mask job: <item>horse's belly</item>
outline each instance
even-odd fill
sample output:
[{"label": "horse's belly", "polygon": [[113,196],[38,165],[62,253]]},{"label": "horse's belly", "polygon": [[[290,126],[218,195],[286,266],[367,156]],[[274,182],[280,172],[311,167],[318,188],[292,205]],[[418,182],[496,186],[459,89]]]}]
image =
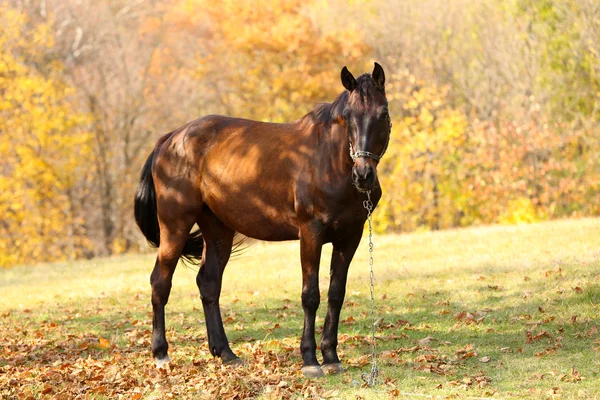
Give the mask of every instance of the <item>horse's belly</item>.
[{"label": "horse's belly", "polygon": [[214,188],[203,194],[204,202],[223,223],[232,229],[246,236],[260,240],[271,241],[293,240],[298,238],[298,228],[296,215],[293,208],[293,202],[288,202],[284,193],[267,193],[259,191],[244,191],[236,192],[229,187],[225,186],[214,190]]}]

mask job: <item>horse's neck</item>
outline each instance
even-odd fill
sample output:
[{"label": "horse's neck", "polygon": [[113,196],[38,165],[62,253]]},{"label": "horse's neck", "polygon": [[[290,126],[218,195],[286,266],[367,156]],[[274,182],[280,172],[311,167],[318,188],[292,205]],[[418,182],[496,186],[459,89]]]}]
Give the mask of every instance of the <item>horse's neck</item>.
[{"label": "horse's neck", "polygon": [[318,163],[325,169],[327,173],[344,178],[351,175],[352,162],[349,150],[349,141],[346,129],[343,125],[335,123],[325,127],[321,133],[322,137],[322,144],[319,157],[322,157],[322,161]]}]

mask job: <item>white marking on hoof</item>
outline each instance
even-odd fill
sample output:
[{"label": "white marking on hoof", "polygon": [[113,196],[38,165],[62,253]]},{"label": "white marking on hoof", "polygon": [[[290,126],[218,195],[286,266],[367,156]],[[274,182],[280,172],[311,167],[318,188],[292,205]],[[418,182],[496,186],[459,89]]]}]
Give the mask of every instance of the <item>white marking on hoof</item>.
[{"label": "white marking on hoof", "polygon": [[324,373],[328,375],[333,374],[341,373],[345,371],[344,370],[341,363],[335,363],[331,364],[323,364],[321,368]]},{"label": "white marking on hoof", "polygon": [[156,368],[159,369],[166,369],[167,366],[171,360],[167,355],[165,358],[161,359],[156,358]]},{"label": "white marking on hoof", "polygon": [[308,378],[316,378],[324,376],[324,374],[320,366],[305,366],[301,368],[301,371],[304,376]]}]

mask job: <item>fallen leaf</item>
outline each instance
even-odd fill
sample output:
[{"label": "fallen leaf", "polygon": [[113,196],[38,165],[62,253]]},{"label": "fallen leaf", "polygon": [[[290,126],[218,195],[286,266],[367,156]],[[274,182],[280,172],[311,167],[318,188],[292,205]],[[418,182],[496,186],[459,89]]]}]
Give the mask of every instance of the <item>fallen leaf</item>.
[{"label": "fallen leaf", "polygon": [[109,341],[101,337],[99,337],[98,340],[99,340],[98,347],[100,347],[102,349],[107,349],[111,347],[111,345]]},{"label": "fallen leaf", "polygon": [[571,377],[570,381],[574,382],[576,381],[580,381],[583,379],[579,371],[575,370],[575,369],[573,366],[571,369]]},{"label": "fallen leaf", "polygon": [[105,386],[101,385],[103,386],[98,386],[89,390],[89,392],[96,393],[106,393],[106,386]]},{"label": "fallen leaf", "polygon": [[432,341],[436,341],[439,340],[435,338],[430,336],[428,336],[424,338],[417,341],[418,344],[421,345],[426,345],[432,342]]}]

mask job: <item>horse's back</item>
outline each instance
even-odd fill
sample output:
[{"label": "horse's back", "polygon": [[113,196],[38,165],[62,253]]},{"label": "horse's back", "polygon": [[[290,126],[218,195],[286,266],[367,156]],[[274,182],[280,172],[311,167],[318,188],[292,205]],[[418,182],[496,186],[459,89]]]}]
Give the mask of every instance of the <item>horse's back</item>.
[{"label": "horse's back", "polygon": [[180,184],[177,190],[184,190],[191,199],[210,208],[216,216],[231,228],[247,236],[265,240],[290,240],[298,237],[294,192],[301,170],[308,166],[305,139],[293,124],[275,124],[217,115],[210,115],[188,123],[174,132],[163,147],[163,158],[172,160],[169,173],[164,176],[165,183],[171,185],[181,179],[188,180],[186,185]]}]

